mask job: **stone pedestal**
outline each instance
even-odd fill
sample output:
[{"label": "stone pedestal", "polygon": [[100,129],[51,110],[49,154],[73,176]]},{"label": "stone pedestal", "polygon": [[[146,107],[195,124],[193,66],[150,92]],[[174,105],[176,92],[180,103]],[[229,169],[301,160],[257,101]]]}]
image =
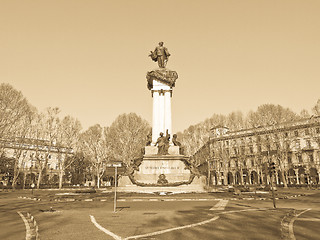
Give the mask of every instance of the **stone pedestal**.
[{"label": "stone pedestal", "polygon": [[168,191],[169,192],[200,192],[204,191],[205,181],[200,180],[199,176],[196,176],[188,160],[188,157],[179,154],[179,146],[169,146],[169,155],[157,155],[158,149],[154,146],[147,146],[145,149],[145,154],[137,170],[136,170],[129,176],[121,178],[119,182],[120,191],[152,192]]}]

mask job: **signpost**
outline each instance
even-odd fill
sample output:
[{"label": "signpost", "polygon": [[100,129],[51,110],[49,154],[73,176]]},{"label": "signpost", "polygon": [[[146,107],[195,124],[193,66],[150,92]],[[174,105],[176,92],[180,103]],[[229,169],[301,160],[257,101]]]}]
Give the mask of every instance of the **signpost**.
[{"label": "signpost", "polygon": [[118,167],[122,167],[122,162],[114,162],[110,164],[108,164],[108,166],[116,168],[115,169],[115,179],[114,184],[115,182],[114,193],[114,214],[116,211],[117,195],[117,169]]}]

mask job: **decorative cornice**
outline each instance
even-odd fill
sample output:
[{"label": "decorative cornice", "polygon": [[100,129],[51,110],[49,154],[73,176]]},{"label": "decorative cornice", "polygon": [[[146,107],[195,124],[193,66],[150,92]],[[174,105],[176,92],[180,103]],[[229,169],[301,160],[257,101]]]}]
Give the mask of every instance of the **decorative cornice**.
[{"label": "decorative cornice", "polygon": [[170,92],[170,97],[172,97],[172,90],[166,90],[160,89],[162,90],[151,90],[152,97],[153,97],[153,93],[156,92],[158,92],[160,96],[163,95],[164,96],[166,92]]},{"label": "decorative cornice", "polygon": [[162,68],[164,69],[159,69],[148,72],[146,76],[148,84],[147,85],[147,86],[150,91],[153,87],[153,80],[155,80],[167,85],[170,87],[174,87],[175,85],[176,80],[178,77],[178,76],[177,72],[169,70],[170,69]]}]

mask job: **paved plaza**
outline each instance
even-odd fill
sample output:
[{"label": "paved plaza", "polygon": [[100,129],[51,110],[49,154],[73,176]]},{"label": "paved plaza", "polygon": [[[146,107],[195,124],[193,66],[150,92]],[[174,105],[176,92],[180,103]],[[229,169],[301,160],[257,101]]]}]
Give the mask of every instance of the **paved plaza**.
[{"label": "paved plaza", "polygon": [[71,191],[63,191],[59,193],[55,191],[40,190],[32,195],[30,191],[0,192],[0,218],[2,229],[0,233],[0,239],[26,239],[26,226],[21,215],[27,218],[27,212],[36,221],[40,238],[49,240],[74,239],[309,239],[318,239],[320,215],[320,190],[306,190],[292,189],[292,193],[278,191],[277,209],[274,209],[268,193],[266,198],[238,195],[230,193],[182,194],[169,195],[165,196],[141,194],[119,194],[116,212],[114,212],[113,197],[113,192],[99,192],[95,194],[78,195]]}]

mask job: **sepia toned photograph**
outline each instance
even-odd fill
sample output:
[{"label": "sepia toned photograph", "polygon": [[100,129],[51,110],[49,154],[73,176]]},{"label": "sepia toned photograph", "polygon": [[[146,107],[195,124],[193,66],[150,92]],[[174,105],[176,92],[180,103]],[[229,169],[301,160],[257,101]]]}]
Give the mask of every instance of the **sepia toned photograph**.
[{"label": "sepia toned photograph", "polygon": [[320,240],[320,0],[314,0],[38,0],[0,0],[0,240],[214,240]]}]

